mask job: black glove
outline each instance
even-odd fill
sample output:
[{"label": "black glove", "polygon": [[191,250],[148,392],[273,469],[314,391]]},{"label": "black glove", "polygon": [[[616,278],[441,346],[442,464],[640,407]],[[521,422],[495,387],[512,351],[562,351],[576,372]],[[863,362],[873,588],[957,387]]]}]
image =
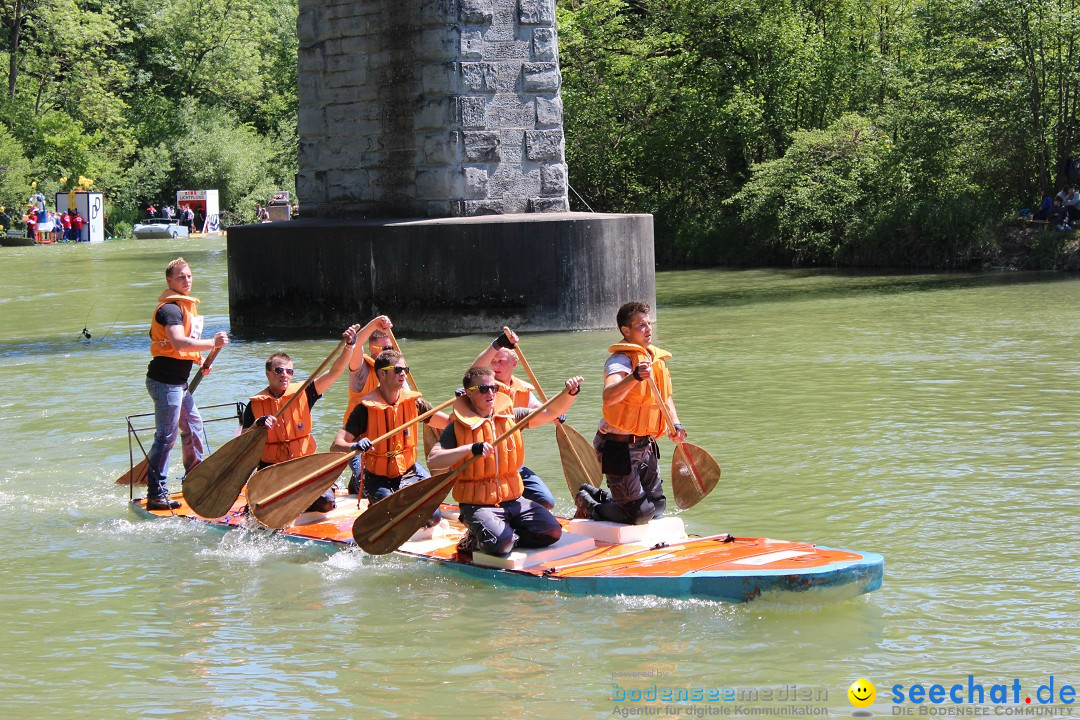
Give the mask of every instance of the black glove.
[{"label": "black glove", "polygon": [[484,443],[478,442],[471,445],[471,451],[474,456],[481,456],[483,453]]},{"label": "black glove", "polygon": [[456,397],[462,397],[466,395],[466,392],[464,388],[459,388],[454,391],[455,398]]},{"label": "black glove", "polygon": [[371,449],[373,445],[370,439],[366,437],[362,437],[354,443],[353,443],[352,447],[356,450],[360,452],[365,452]]},{"label": "black glove", "polygon": [[566,414],[564,413],[556,418],[557,422],[561,424],[566,422]]},{"label": "black glove", "polygon": [[492,346],[497,348],[512,349],[516,346],[505,333],[500,333],[492,343]]}]

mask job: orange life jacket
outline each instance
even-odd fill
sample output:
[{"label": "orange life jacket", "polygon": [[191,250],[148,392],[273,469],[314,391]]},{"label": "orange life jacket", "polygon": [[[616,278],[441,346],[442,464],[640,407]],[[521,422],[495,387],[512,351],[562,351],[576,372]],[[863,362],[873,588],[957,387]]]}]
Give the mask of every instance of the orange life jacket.
[{"label": "orange life jacket", "polygon": [[166,327],[156,320],[157,311],[165,304],[176,303],[182,311],[183,329],[185,336],[191,337],[194,326],[198,326],[198,336],[201,336],[202,325],[197,312],[197,306],[200,301],[195,297],[177,294],[170,290],[166,290],[159,296],[157,305],[152,316],[149,334],[151,339],[150,351],[152,356],[163,356],[181,360],[189,360],[195,363],[200,363],[202,358],[201,353],[195,350],[180,350],[174,347],[168,339]]},{"label": "orange life jacket", "polygon": [[[418,429],[413,426],[394,435],[388,439],[375,444],[370,450],[364,453],[364,467],[372,473],[391,478],[399,477],[416,463],[416,452]],[[418,392],[402,389],[397,404],[388,404],[380,392],[376,390],[362,397],[360,403],[367,408],[368,418],[366,436],[374,439],[418,417],[416,400],[423,396]]]},{"label": "orange life jacket", "polygon": [[[493,454],[486,458],[477,458],[457,477],[453,490],[453,498],[460,503],[492,506],[521,496],[524,488],[519,471],[524,464],[525,455],[520,429],[496,446]],[[491,418],[478,418],[465,397],[455,402],[452,418],[455,436],[459,447],[481,442],[491,443],[514,424],[513,408],[508,396],[496,392],[495,409]]]},{"label": "orange life jacket", "polygon": [[[268,428],[267,443],[261,461],[272,464],[313,454],[316,450],[316,443],[311,434],[311,410],[305,390],[288,408],[278,420],[274,428]],[[267,391],[250,398],[250,406],[256,418],[266,415],[275,415],[288,400],[299,391],[304,383],[292,382],[280,398],[276,398]]]},{"label": "orange life jacket", "polygon": [[344,416],[343,425],[347,424],[349,417],[362,398],[372,392],[378,387],[379,383],[374,370],[374,359],[365,354],[363,358],[368,367],[368,371],[365,380],[364,385],[360,392],[354,392],[351,388],[350,384],[348,405]]},{"label": "orange life jacket", "polygon": [[[659,436],[665,432],[665,422],[663,413],[648,381],[635,383],[623,399],[616,403],[603,405],[603,417],[608,424],[627,434]],[[623,342],[609,346],[609,352],[613,354],[621,353],[629,356],[632,367],[641,362],[652,362],[652,373],[664,402],[671,396],[672,388],[666,361],[672,354],[651,344],[647,349],[635,344]]]},{"label": "orange life jacket", "polygon": [[511,398],[514,408],[528,408],[530,404],[530,395],[536,389],[531,385],[521,380],[513,375],[509,384],[498,383],[499,392],[507,395]]}]

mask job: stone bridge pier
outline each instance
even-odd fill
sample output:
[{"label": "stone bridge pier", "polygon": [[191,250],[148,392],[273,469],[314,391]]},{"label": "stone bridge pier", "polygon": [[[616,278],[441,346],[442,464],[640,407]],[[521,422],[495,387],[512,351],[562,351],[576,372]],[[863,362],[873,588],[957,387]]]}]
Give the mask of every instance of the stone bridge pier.
[{"label": "stone bridge pier", "polygon": [[322,335],[358,319],[385,312],[405,331],[441,333],[489,332],[507,323],[522,331],[613,327],[616,308],[628,299],[655,300],[652,217],[569,212],[554,0],[301,0],[299,20],[299,220],[229,228],[228,255],[231,325],[241,335]]}]

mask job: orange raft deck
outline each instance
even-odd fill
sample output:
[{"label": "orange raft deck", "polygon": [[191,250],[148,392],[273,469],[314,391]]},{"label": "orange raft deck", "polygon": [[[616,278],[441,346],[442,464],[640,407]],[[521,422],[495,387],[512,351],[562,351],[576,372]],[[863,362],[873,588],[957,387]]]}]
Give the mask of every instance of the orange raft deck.
[{"label": "orange raft deck", "polygon": [[[760,538],[736,538],[726,534],[703,537],[686,536],[681,519],[669,516],[642,526],[622,526],[611,523],[559,518],[565,533],[556,545],[538,550],[516,550],[507,559],[475,553],[470,561],[457,558],[456,547],[464,528],[456,521],[457,507],[443,505],[444,523],[429,531],[420,532],[398,550],[398,554],[441,564],[473,577],[517,587],[554,590],[581,595],[648,595],[744,602],[766,594],[798,592],[830,588],[847,597],[870,592],[882,586],[884,560],[880,554],[833,549],[804,543]],[[326,514],[305,512],[294,525],[277,532],[288,540],[317,545],[332,551],[355,547],[351,530],[359,511],[356,496],[339,495],[337,509]],[[227,515],[212,520],[198,516],[184,503],[174,511],[147,511],[144,500],[133,500],[131,509],[143,516],[186,518],[223,529],[248,527],[245,497],[241,496]],[[183,503],[181,494],[172,497]]]}]

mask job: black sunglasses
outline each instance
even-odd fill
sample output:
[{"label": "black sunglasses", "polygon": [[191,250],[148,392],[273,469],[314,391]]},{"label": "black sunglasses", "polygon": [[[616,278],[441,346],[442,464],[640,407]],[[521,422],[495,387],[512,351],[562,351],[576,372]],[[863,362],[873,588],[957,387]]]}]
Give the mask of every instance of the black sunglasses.
[{"label": "black sunglasses", "polygon": [[468,388],[468,390],[476,390],[482,393],[495,392],[498,390],[498,386],[493,384],[486,384],[482,385],[475,385]]}]

